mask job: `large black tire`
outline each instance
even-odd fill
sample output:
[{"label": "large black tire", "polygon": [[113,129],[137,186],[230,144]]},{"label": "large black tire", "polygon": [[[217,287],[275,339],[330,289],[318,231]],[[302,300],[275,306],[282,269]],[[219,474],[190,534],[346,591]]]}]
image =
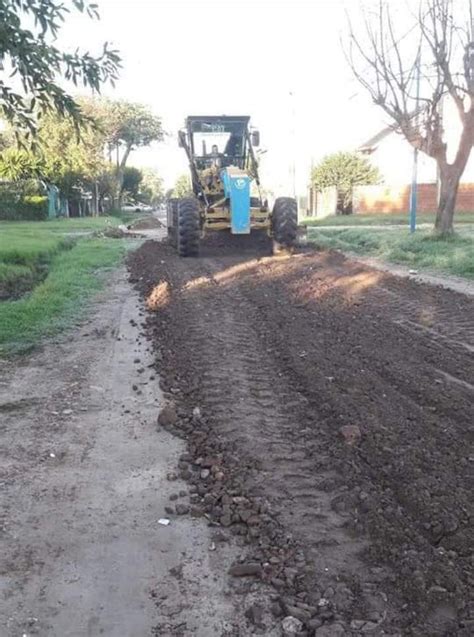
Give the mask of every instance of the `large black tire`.
[{"label": "large black tire", "polygon": [[296,244],[297,236],[298,215],[297,210],[297,203],[294,198],[286,197],[281,197],[276,199],[272,214],[272,233],[276,251],[281,248],[286,249],[292,248]]},{"label": "large black tire", "polygon": [[200,238],[200,213],[199,202],[194,198],[184,198],[179,200],[177,206],[177,215],[178,219],[177,228],[177,242],[178,254],[183,257],[193,257],[198,256],[199,252]]}]

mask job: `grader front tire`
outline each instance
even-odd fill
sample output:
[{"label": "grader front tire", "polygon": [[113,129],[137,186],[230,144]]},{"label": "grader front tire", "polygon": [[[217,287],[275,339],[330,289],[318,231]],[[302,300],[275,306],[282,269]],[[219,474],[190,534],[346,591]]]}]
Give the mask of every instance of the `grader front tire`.
[{"label": "grader front tire", "polygon": [[195,257],[199,255],[200,235],[200,213],[199,204],[197,200],[193,198],[186,198],[178,200],[178,209],[177,246],[179,256],[186,257]]},{"label": "grader front tire", "polygon": [[294,198],[286,197],[281,197],[276,199],[273,210],[272,217],[272,230],[274,246],[274,252],[277,253],[283,250],[290,250],[295,246],[297,238],[297,228],[298,222],[297,207],[297,203]]}]

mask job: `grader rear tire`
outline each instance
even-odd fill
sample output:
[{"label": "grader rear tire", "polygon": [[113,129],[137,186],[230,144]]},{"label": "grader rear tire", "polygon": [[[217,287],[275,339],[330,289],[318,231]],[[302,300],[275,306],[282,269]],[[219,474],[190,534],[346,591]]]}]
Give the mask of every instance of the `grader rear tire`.
[{"label": "grader rear tire", "polygon": [[177,246],[179,256],[186,257],[195,257],[199,255],[200,233],[200,212],[198,200],[192,197],[179,200],[177,206],[177,231]]},{"label": "grader rear tire", "polygon": [[273,210],[272,217],[272,231],[274,243],[274,252],[291,249],[296,244],[298,219],[297,210],[297,203],[294,198],[286,197],[281,197],[276,199]]}]

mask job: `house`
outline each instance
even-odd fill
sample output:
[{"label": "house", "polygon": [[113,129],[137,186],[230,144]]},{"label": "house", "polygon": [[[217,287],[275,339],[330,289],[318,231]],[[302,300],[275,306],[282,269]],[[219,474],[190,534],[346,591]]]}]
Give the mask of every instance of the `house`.
[{"label": "house", "polygon": [[[386,127],[362,143],[356,150],[370,159],[371,163],[379,169],[383,179],[383,186],[359,186],[354,193],[354,212],[364,213],[377,212],[406,212],[409,208],[409,201],[413,170],[414,150],[395,124]],[[436,210],[438,199],[438,174],[436,161],[421,151],[418,155],[417,181],[418,185],[418,212],[432,212]],[[472,153],[462,177],[457,200],[457,211],[474,212],[474,151]],[[448,161],[454,158],[461,129],[457,114],[454,110],[454,106],[446,100],[443,111],[444,136],[448,146]]]},{"label": "house", "polygon": [[[413,160],[414,150],[395,124],[386,127],[361,143],[357,149],[357,151],[369,157],[372,163],[379,168],[385,183],[390,184],[408,184],[412,182]],[[454,159],[454,154],[457,148],[461,127],[453,104],[446,99],[443,109],[444,138],[448,146],[448,161]],[[438,183],[436,161],[421,151],[418,156],[418,183]],[[474,183],[474,151],[467,165],[462,178],[462,183]]]},{"label": "house", "polygon": [[[396,123],[383,128],[357,146],[355,150],[370,159],[371,163],[378,168],[382,176],[383,184],[376,186],[359,186],[354,189],[352,207],[353,213],[407,213],[410,207],[410,195],[413,172],[414,149],[399,130]],[[419,151],[418,158],[417,180],[418,186],[417,211],[422,212],[435,212],[438,205],[438,174],[436,160]],[[317,192],[309,185],[308,194],[307,215],[321,217],[337,213],[338,194],[335,188],[328,188],[324,193]],[[459,188],[456,207],[458,212],[474,212],[474,150],[465,169]],[[448,146],[448,161],[453,160],[461,128],[454,106],[446,98],[443,108],[444,135]]]}]

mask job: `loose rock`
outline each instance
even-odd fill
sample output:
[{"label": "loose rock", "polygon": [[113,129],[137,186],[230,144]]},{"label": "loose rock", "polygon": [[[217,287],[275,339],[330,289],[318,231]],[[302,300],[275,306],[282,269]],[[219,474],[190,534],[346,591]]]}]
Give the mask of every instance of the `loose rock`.
[{"label": "loose rock", "polygon": [[294,617],[299,620],[303,623],[308,623],[311,618],[311,614],[307,611],[302,609],[295,606],[286,605],[285,610],[290,616]]},{"label": "loose rock", "polygon": [[342,637],[346,632],[344,628],[341,624],[328,624],[321,627],[317,629],[315,633],[315,637]]},{"label": "loose rock", "polygon": [[303,625],[301,621],[296,618],[292,616],[288,616],[283,619],[282,624],[282,628],[284,636],[296,635],[303,630]]},{"label": "loose rock", "polygon": [[360,428],[356,425],[345,425],[338,429],[343,438],[346,443],[350,446],[355,446],[360,441],[361,437],[361,432]]},{"label": "loose rock", "polygon": [[184,515],[189,513],[190,509],[189,505],[181,503],[180,503],[176,505],[176,513],[179,515]]},{"label": "loose rock", "polygon": [[250,622],[255,625],[260,626],[262,625],[263,616],[264,612],[263,608],[258,604],[253,604],[245,611],[245,615]]},{"label": "loose rock", "polygon": [[158,417],[158,423],[162,426],[170,426],[174,425],[177,421],[178,417],[176,412],[173,406],[167,404],[161,411]]},{"label": "loose rock", "polygon": [[258,576],[262,573],[262,568],[259,563],[251,562],[236,564],[230,567],[229,572],[230,575],[236,577],[254,576]]}]

